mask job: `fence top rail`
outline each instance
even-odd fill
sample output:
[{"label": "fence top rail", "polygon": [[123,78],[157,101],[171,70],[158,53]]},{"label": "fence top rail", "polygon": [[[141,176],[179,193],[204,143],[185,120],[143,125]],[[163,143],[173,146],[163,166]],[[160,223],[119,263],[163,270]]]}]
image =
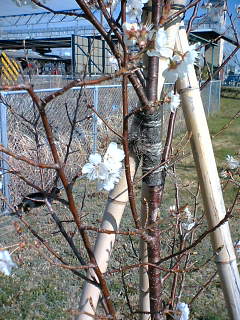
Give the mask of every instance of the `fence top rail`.
[{"label": "fence top rail", "polygon": [[[115,85],[107,85],[89,86],[84,86],[84,88],[89,89],[99,89],[104,88],[108,89],[109,88],[120,88],[121,86],[121,84],[117,84]],[[0,94],[6,95],[17,94],[25,94],[28,92],[25,90],[17,90],[13,91],[0,91]],[[47,89],[37,89],[33,91],[37,93],[46,92],[52,92],[63,89],[61,88],[51,88]],[[72,90],[78,90],[82,87],[80,85],[79,87],[74,87],[70,89]],[[130,84],[127,86],[132,87],[132,85]]]},{"label": "fence top rail", "polygon": [[[105,89],[112,88],[120,88],[121,86],[121,84],[114,84],[112,85],[102,85],[88,86],[84,86],[84,88],[89,89],[100,89],[107,88]],[[21,94],[25,94],[28,92],[25,90],[21,90],[17,91],[0,91],[0,95],[6,95]],[[52,92],[57,91],[63,89],[61,88],[49,88],[45,89],[37,89],[33,91],[37,93],[46,92]],[[208,83],[217,83],[221,82],[221,80],[213,80]],[[72,90],[78,90],[82,87],[80,85],[79,87],[74,87],[70,89]],[[172,85],[172,83],[165,83],[165,85]],[[132,85],[128,83],[128,87],[132,87]]]}]

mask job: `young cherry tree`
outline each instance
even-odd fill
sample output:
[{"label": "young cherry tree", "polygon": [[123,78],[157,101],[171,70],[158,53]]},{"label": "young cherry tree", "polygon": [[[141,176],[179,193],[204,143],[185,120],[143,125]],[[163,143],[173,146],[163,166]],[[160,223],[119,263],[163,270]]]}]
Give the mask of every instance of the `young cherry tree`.
[{"label": "young cherry tree", "polygon": [[[186,33],[181,22],[184,13],[191,7],[197,8],[199,1],[192,1],[187,5],[184,0],[162,1],[158,0],[96,1],[76,0],[85,17],[107,43],[112,52],[112,59],[118,66],[115,74],[106,75],[96,80],[77,79],[59,90],[41,99],[29,83],[10,87],[3,85],[2,90],[27,90],[38,112],[36,122],[27,121],[35,133],[38,156],[41,151],[36,127],[40,117],[51,154],[51,163],[37,159],[26,158],[2,147],[1,151],[16,159],[38,168],[44,181],[43,170],[55,170],[56,180],[60,182],[65,191],[67,200],[55,197],[73,217],[69,222],[75,226],[70,234],[54,208],[51,194],[38,185],[27,180],[21,173],[17,172],[18,177],[39,191],[42,195],[41,201],[46,205],[60,233],[71,249],[78,262],[77,266],[73,265],[49,245],[45,240],[22,215],[22,211],[12,209],[26,227],[59,263],[62,267],[70,270],[85,282],[80,292],[80,305],[75,319],[122,319],[115,308],[107,278],[108,273],[120,272],[139,268],[139,307],[132,307],[124,278],[122,283],[129,310],[128,318],[145,320],[176,319],[189,319],[190,310],[187,301],[181,301],[182,292],[184,288],[185,274],[194,270],[190,251],[210,233],[229,313],[233,319],[239,319],[239,277],[232,243],[227,221],[234,207],[226,213],[219,180],[194,68],[198,54],[196,45],[189,46]],[[81,106],[78,100],[72,116],[67,110],[70,130],[66,148],[61,152],[57,143],[55,134],[47,111],[51,101],[64,94],[74,86],[79,86],[81,98],[83,87],[95,84],[121,77],[122,89],[122,133],[115,130],[87,101],[88,109],[98,115],[109,130],[116,135],[121,147],[114,141],[110,142],[104,154],[96,153],[89,155],[88,162],[82,165],[82,169],[69,176],[71,147],[77,125],[84,115],[79,111]],[[162,204],[167,173],[175,170],[175,163],[182,153],[172,154],[173,131],[180,102],[182,104],[199,178],[205,213],[208,219],[209,229],[194,238],[193,234],[200,223],[195,215],[197,206],[197,192],[194,196],[195,202],[194,213],[190,211],[187,203],[180,204],[179,189],[175,182],[175,205],[169,209],[170,219],[166,224]],[[100,227],[86,224],[83,213],[73,195],[73,189],[81,175],[91,183],[96,183],[99,190],[110,191]],[[123,268],[108,270],[116,236],[131,236],[139,240],[139,248],[136,262],[130,265],[126,261],[122,262]],[[119,230],[125,207],[129,201],[131,212],[132,231]],[[128,86],[130,82],[140,100],[137,108],[129,111],[128,100]],[[170,112],[166,138],[163,144],[162,127],[162,108],[167,108]],[[141,210],[137,205],[136,181],[142,181]],[[239,168],[238,160],[228,157],[229,169]],[[78,249],[75,233],[81,238],[85,252]],[[163,84],[165,80],[173,84],[168,92],[163,92]],[[9,273],[13,263],[8,257],[4,265]],[[100,315],[97,307],[100,297],[105,315]],[[89,235],[89,230],[97,233],[96,241],[92,241]],[[54,11],[36,0],[31,1],[48,10]],[[104,18],[105,24],[101,24],[96,9]],[[142,173],[137,175],[137,169],[141,165]]]}]

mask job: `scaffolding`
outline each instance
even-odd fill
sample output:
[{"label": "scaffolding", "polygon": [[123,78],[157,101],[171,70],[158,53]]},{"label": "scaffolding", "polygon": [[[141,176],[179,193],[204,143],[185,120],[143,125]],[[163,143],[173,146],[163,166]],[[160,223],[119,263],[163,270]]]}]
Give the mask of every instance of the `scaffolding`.
[{"label": "scaffolding", "polygon": [[49,12],[42,12],[27,14],[0,16],[0,33],[1,39],[11,40],[18,39],[40,38],[45,37],[50,38],[66,36],[66,35],[70,36],[73,34],[78,34],[85,35],[85,31],[89,35],[94,32],[90,25],[83,19],[82,10],[80,9],[74,9],[70,10],[55,11],[55,13]]}]

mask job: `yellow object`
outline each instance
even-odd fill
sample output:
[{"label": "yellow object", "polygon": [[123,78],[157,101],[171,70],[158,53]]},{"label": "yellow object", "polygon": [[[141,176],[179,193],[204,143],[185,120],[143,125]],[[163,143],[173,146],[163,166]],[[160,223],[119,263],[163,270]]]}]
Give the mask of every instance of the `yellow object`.
[{"label": "yellow object", "polygon": [[14,58],[9,58],[5,52],[2,52],[1,55],[0,59],[1,63],[1,83],[6,85],[10,85],[14,84],[17,80],[20,72],[20,68],[18,64],[15,60]]}]

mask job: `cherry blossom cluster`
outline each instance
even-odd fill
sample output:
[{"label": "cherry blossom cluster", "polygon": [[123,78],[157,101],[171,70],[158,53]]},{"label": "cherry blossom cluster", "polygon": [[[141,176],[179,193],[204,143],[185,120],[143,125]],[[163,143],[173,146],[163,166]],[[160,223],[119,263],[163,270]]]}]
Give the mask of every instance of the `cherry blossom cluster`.
[{"label": "cherry blossom cluster", "polygon": [[11,256],[7,250],[1,250],[0,253],[0,272],[1,272],[6,275],[9,276],[11,275],[12,268],[17,266],[13,261],[11,257]]},{"label": "cherry blossom cluster", "polygon": [[89,162],[84,165],[82,169],[82,173],[86,175],[87,178],[91,181],[96,180],[98,184],[98,190],[104,190],[109,191],[113,189],[115,184],[118,182],[121,174],[122,166],[122,161],[124,158],[124,152],[118,148],[117,144],[111,141],[106,152],[102,159],[101,155],[97,153],[91,154],[89,158]]},{"label": "cherry blossom cluster", "polygon": [[239,176],[240,162],[239,160],[238,160],[234,157],[230,155],[227,155],[225,159],[226,161],[226,168],[221,171],[219,175],[220,175],[221,178],[227,178],[234,179],[234,175],[237,176]]},{"label": "cherry blossom cluster", "polygon": [[149,37],[152,26],[150,25],[144,25],[142,24],[125,22],[122,26],[124,34],[124,43],[129,47],[133,47],[137,46],[141,49],[144,49],[147,45],[147,44],[150,39]]},{"label": "cherry blossom cluster", "polygon": [[175,205],[171,205],[173,206],[170,206],[169,211],[170,214],[176,217],[179,217],[181,221],[180,224],[182,230],[182,234],[183,233],[186,235],[191,231],[196,224],[196,222],[195,222],[191,212],[187,206],[182,210],[177,211],[177,209]]},{"label": "cherry blossom cluster", "polygon": [[186,76],[188,72],[190,67],[195,63],[199,55],[199,52],[195,49],[197,49],[197,44],[196,44],[189,46],[189,50],[183,54],[176,52],[173,57],[169,58],[169,60],[167,63],[167,67],[163,73],[164,78],[165,76],[166,82],[173,83],[178,79],[182,79]]},{"label": "cherry blossom cluster", "polygon": [[226,158],[227,165],[228,169],[234,170],[235,169],[239,168],[240,166],[240,161],[239,161],[232,156],[231,155],[227,155]]}]

